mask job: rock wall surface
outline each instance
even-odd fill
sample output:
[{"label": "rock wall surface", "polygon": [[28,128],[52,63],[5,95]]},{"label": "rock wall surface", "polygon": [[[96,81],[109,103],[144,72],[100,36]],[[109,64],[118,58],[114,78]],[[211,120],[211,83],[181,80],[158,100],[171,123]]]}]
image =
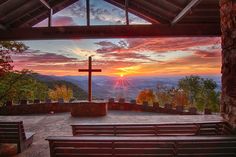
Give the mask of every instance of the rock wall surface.
[{"label": "rock wall surface", "polygon": [[224,118],[231,124],[236,128],[236,0],[220,0],[221,25],[222,37],[222,94],[221,111]]}]

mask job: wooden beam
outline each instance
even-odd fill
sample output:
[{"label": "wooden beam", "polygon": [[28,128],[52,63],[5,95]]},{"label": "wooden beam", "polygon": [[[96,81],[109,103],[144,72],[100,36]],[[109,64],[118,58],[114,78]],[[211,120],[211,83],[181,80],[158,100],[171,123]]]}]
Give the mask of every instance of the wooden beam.
[{"label": "wooden beam", "polygon": [[43,5],[49,9],[52,9],[48,3],[44,0],[40,0],[40,1]]},{"label": "wooden beam", "polygon": [[174,26],[160,24],[158,25],[133,25],[125,26],[127,25],[111,26],[78,26],[56,27],[43,27],[37,28],[33,27],[27,28],[18,28],[5,31],[0,30],[1,37],[0,35],[0,40],[40,40],[63,39],[84,39],[107,38],[135,38],[158,37],[203,37],[216,36],[220,36],[221,32],[220,29],[220,25],[214,24],[195,24],[189,25],[179,24]]},{"label": "wooden beam", "polygon": [[53,9],[49,9],[48,18],[48,27],[51,27],[52,23],[52,21]]},{"label": "wooden beam", "polygon": [[195,6],[200,3],[201,0],[192,0],[179,14],[175,17],[171,23],[173,25],[174,25],[178,22],[186,15],[190,12],[188,11],[192,11],[190,10]]},{"label": "wooden beam", "polygon": [[126,25],[129,25],[129,11],[128,13],[129,5],[128,7],[129,3],[129,0],[125,0],[125,7],[126,21]]},{"label": "wooden beam", "polygon": [[40,0],[40,1],[48,10],[48,27],[51,27],[52,23],[52,20],[53,10],[49,4],[44,0]]},{"label": "wooden beam", "polygon": [[90,0],[86,0],[86,8],[87,22],[87,26],[90,26]]}]

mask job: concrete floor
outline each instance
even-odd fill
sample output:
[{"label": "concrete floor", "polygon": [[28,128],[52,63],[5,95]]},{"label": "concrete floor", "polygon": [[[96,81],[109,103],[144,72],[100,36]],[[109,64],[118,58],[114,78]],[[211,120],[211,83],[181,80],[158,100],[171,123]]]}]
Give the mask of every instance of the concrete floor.
[{"label": "concrete floor", "polygon": [[[20,154],[14,156],[17,157],[49,157],[49,149],[48,142],[44,139],[49,136],[58,136],[62,135],[71,136],[72,132],[70,124],[75,123],[168,123],[191,122],[205,122],[220,121],[223,119],[217,115],[189,115],[185,116],[173,115],[167,115],[154,113],[142,112],[117,111],[109,111],[108,115],[104,117],[94,118],[74,118],[70,116],[70,113],[52,114],[39,115],[19,116],[0,116],[0,121],[18,121],[22,120],[24,122],[25,130],[31,132],[35,132],[34,141],[30,148],[29,148]],[[0,151],[0,156],[3,157],[3,156]]]}]

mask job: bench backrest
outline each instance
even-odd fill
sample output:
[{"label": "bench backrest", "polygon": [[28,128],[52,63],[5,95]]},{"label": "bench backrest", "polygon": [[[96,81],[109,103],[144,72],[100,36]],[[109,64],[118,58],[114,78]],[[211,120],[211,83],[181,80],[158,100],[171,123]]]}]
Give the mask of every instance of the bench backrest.
[{"label": "bench backrest", "polygon": [[23,125],[23,122],[21,121],[19,122],[0,122],[0,143],[20,143],[21,141],[26,139],[25,133]]},{"label": "bench backrest", "polygon": [[198,134],[201,135],[230,135],[234,134],[232,126],[230,126],[230,124],[226,122],[220,122],[216,123],[205,123],[199,124],[199,130]]},{"label": "bench backrest", "polygon": [[166,125],[144,124],[94,124],[80,124],[78,125],[72,125],[72,129],[74,137],[75,136],[86,135],[99,135],[126,136],[158,136],[163,135],[161,136],[170,135],[194,135],[196,134],[198,130],[198,126],[197,125],[189,124],[188,125],[184,124],[185,125],[177,124]]},{"label": "bench backrest", "polygon": [[236,136],[223,136],[219,137],[207,136],[174,136],[166,137],[168,136],[150,137],[105,137],[97,136],[84,137],[86,136],[78,137],[73,136],[71,137],[48,137],[47,140],[49,141],[51,157],[72,156],[82,157],[84,156],[105,157],[120,156],[124,157],[129,156],[155,157],[164,156],[168,157],[173,156],[210,156],[232,156],[232,157],[236,155]]},{"label": "bench backrest", "polygon": [[72,127],[72,131],[74,136],[81,136],[83,135],[88,136],[93,135],[97,135],[108,136],[106,135],[115,136],[160,136],[181,135],[223,135],[232,134],[229,127],[226,128],[224,123],[222,122],[218,122],[220,123],[209,123],[195,124],[191,123],[179,124],[73,124]]}]

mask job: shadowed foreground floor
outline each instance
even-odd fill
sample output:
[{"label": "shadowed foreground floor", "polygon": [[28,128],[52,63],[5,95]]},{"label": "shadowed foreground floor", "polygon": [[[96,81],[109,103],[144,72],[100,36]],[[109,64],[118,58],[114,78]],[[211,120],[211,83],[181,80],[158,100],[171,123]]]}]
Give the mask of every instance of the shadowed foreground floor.
[{"label": "shadowed foreground floor", "polygon": [[155,113],[139,112],[117,111],[109,111],[108,115],[104,117],[94,118],[75,118],[71,117],[69,113],[53,114],[41,115],[19,116],[0,116],[0,121],[23,121],[24,123],[25,130],[29,132],[35,132],[34,141],[30,148],[19,154],[14,157],[49,157],[49,149],[48,142],[44,139],[49,136],[72,135],[72,130],[69,124],[82,122],[83,123],[167,123],[190,122],[203,122],[220,121],[223,119],[217,115],[193,115],[189,116],[167,115],[159,114]]}]

